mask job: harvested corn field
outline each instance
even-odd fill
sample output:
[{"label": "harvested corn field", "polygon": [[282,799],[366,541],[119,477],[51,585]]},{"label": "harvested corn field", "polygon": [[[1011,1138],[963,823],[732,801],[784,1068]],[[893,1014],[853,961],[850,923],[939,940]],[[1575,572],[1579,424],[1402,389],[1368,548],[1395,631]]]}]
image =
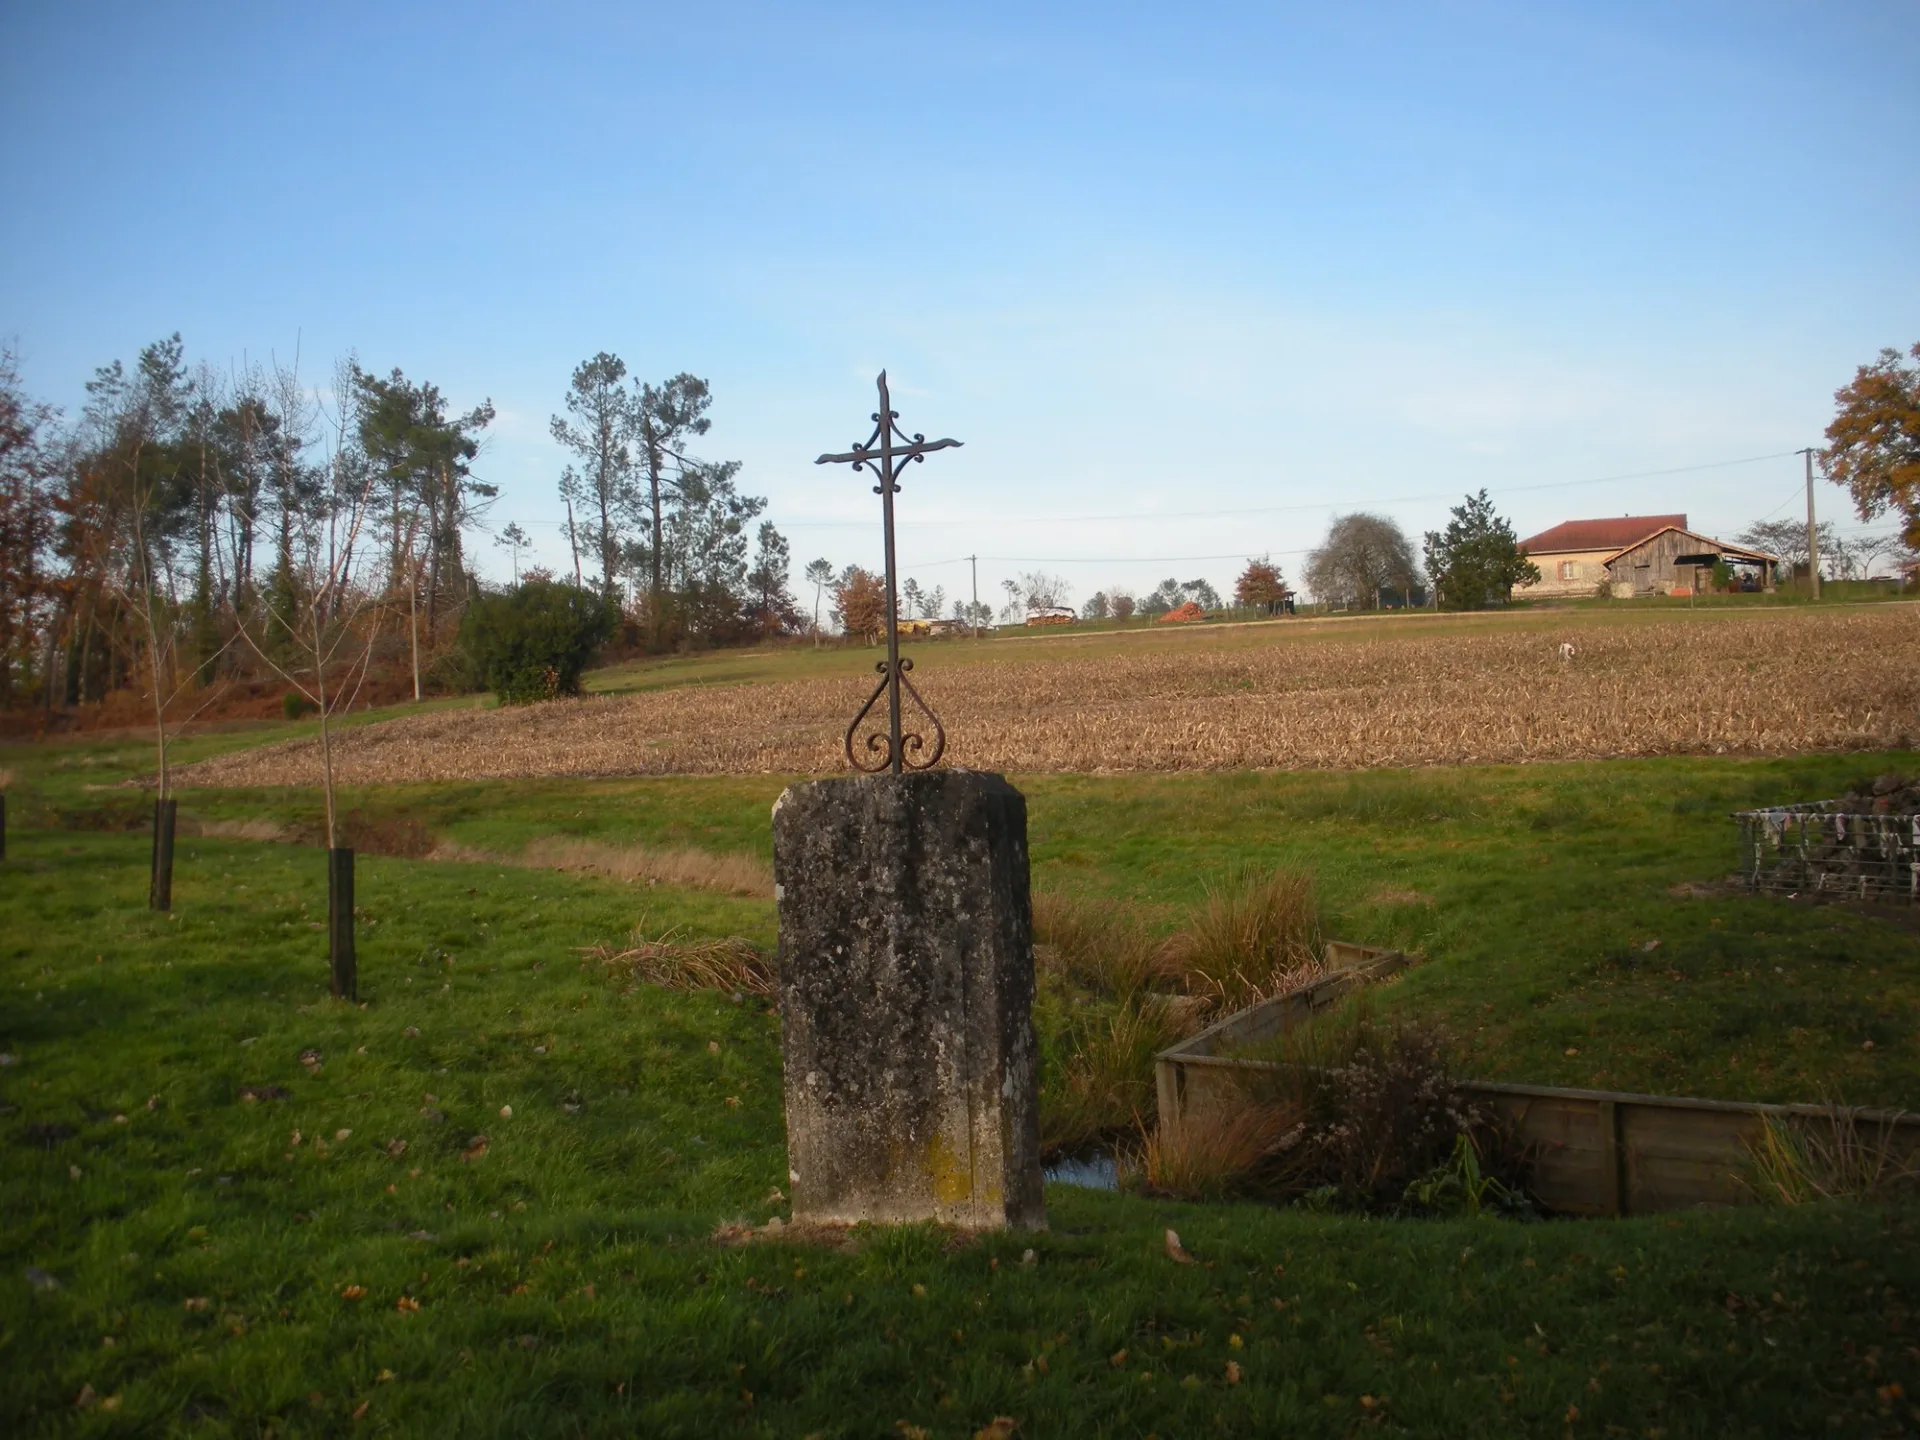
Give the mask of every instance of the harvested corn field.
[{"label": "harvested corn field", "polygon": [[[1190,646],[1035,656],[1021,662],[941,665],[931,653],[914,678],[946,724],[949,764],[1018,772],[1408,766],[1687,753],[1785,753],[1905,744],[1920,734],[1920,608],[1888,605],[1850,610],[1689,619],[1583,628],[1570,661],[1549,632],[1461,631],[1296,642],[1283,630],[1270,645],[1210,649],[1203,634]],[[867,694],[868,680],[839,677],[754,685],[697,686],[494,710],[467,709],[415,715],[347,731],[335,739],[339,778],[350,784],[503,777],[712,773],[831,773],[845,769],[840,737]],[[181,784],[240,786],[298,784],[318,779],[318,743],[306,739],[217,757],[182,772]]]}]

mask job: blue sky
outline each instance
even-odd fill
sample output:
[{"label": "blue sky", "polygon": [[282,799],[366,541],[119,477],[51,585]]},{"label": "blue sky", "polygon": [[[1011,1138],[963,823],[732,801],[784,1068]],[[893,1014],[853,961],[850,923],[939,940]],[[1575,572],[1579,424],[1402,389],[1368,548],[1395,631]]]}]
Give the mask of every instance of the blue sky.
[{"label": "blue sky", "polygon": [[906,428],[966,442],[910,471],[901,500],[903,570],[958,596],[977,552],[983,598],[1019,568],[1062,572],[1075,592],[1203,575],[1225,589],[1245,554],[1271,552],[1291,575],[1335,512],[1377,508],[1418,534],[1483,485],[1524,535],[1570,517],[1678,509],[1720,534],[1796,507],[1800,446],[1819,442],[1836,388],[1881,348],[1920,341],[1920,6],[1893,4],[648,6],[68,5],[9,5],[0,19],[0,325],[41,397],[76,409],[91,369],[176,329],[213,364],[294,354],[317,381],[345,351],[500,410],[479,469],[503,490],[488,523],[521,522],[554,566],[565,556],[548,424],[577,361],[609,348],[642,375],[701,374],[716,394],[705,454],[736,459],[803,561],[878,563],[877,500],[858,477],[810,461],[866,435],[874,372],[887,366]]}]

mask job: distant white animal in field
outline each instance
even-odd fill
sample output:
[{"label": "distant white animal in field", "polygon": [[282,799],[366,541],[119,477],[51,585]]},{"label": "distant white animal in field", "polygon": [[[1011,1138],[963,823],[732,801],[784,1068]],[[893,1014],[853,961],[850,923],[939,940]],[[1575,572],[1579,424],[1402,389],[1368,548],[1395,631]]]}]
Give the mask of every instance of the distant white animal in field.
[{"label": "distant white animal in field", "polygon": [[1558,648],[1559,658],[1564,662],[1570,662],[1575,658],[1576,652],[1575,646],[1570,642],[1562,642]]}]

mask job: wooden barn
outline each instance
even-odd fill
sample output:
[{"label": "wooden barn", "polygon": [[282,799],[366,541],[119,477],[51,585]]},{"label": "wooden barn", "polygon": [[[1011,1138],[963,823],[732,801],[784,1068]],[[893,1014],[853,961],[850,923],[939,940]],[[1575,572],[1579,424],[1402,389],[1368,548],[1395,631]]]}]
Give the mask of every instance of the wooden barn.
[{"label": "wooden barn", "polygon": [[1630,598],[1657,595],[1689,596],[1710,590],[1710,576],[1715,564],[1724,562],[1733,572],[1735,589],[1773,591],[1781,561],[1768,553],[1705,536],[1676,525],[1668,525],[1609,556],[1604,563],[1614,598]]},{"label": "wooden barn", "polygon": [[1569,597],[1592,597],[1611,583],[1606,562],[1621,551],[1673,525],[1685,529],[1688,517],[1683,514],[1608,517],[1567,521],[1522,541],[1520,547],[1540,570],[1540,579],[1516,591],[1523,598]]}]

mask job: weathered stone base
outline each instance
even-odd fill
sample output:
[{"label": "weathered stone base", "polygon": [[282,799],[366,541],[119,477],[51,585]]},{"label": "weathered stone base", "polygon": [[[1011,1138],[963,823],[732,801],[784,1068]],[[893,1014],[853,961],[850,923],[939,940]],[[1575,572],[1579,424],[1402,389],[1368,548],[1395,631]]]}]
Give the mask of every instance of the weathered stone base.
[{"label": "weathered stone base", "polygon": [[970,1228],[1045,1225],[1038,1143],[1036,1048],[1031,1016],[1034,984],[1024,797],[998,775],[950,770],[909,775],[836,779],[799,784],[785,791],[773,811],[789,1162],[795,1223],[940,1222]]}]

